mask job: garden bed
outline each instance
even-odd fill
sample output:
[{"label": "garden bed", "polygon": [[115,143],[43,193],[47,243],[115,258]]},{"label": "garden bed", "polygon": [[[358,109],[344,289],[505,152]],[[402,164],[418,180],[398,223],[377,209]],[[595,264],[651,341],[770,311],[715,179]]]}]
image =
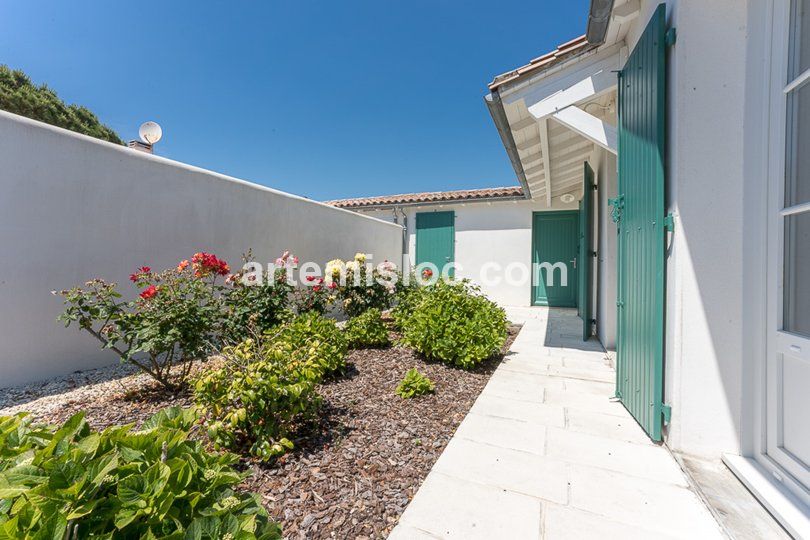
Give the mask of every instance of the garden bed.
[{"label": "garden bed", "polygon": [[[389,533],[500,361],[499,357],[470,372],[423,360],[409,349],[397,346],[385,349],[354,350],[348,355],[349,373],[320,387],[324,402],[319,425],[298,436],[295,450],[272,465],[244,460],[254,473],[245,483],[247,489],[260,493],[265,507],[282,523],[285,538],[383,538]],[[114,366],[22,388],[4,390],[0,403],[0,416],[26,409],[41,421],[57,423],[84,409],[88,422],[95,428],[130,422],[140,423],[167,405],[191,406],[191,396],[158,390],[149,378],[133,373],[129,366]],[[415,366],[435,383],[436,393],[411,400],[400,399],[393,391],[406,371]],[[505,352],[519,329],[511,326]]]}]

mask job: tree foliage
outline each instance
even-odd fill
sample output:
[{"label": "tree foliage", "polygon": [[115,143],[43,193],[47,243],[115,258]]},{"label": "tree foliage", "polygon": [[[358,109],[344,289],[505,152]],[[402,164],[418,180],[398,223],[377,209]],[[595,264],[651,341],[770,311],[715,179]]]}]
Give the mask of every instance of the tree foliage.
[{"label": "tree foliage", "polygon": [[16,114],[100,139],[119,144],[124,144],[119,136],[109,127],[101,123],[94,113],[83,106],[64,103],[53,90],[44,85],[36,86],[25,73],[19,70],[13,70],[4,65],[0,65],[0,109]]}]

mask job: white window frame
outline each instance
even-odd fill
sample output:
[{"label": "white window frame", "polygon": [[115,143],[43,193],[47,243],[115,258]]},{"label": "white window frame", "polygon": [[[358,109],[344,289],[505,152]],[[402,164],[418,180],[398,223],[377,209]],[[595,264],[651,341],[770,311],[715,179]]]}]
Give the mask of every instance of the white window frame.
[{"label": "white window frame", "polygon": [[810,505],[810,494],[805,487],[794,479],[786,468],[768,453],[769,432],[772,439],[777,428],[773,413],[777,405],[775,393],[768,390],[770,380],[778,380],[772,360],[776,358],[778,344],[791,337],[789,333],[779,330],[783,327],[784,275],[784,220],[787,216],[807,212],[810,208],[807,203],[785,208],[785,199],[787,139],[787,96],[810,83],[810,69],[788,82],[790,60],[791,0],[772,0],[770,39],[770,74],[766,99],[768,111],[768,181],[767,222],[766,333],[766,358],[761,360],[766,364],[758,378],[760,402],[756,434],[754,441],[755,459],[770,472],[772,476],[803,502]]}]

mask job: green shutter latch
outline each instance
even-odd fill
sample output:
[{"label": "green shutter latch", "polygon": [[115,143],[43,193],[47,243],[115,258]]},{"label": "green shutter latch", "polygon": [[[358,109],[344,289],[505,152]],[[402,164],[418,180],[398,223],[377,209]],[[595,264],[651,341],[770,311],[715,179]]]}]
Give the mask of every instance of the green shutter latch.
[{"label": "green shutter latch", "polygon": [[670,405],[666,404],[662,404],[661,411],[662,411],[663,419],[665,424],[669,424],[671,420],[671,414],[672,410]]},{"label": "green shutter latch", "polygon": [[664,226],[667,231],[674,232],[674,216],[672,213],[668,213],[664,218],[663,222]]},{"label": "green shutter latch", "polygon": [[677,32],[675,27],[667,29],[665,36],[665,42],[668,47],[672,46],[676,43],[677,39]]}]

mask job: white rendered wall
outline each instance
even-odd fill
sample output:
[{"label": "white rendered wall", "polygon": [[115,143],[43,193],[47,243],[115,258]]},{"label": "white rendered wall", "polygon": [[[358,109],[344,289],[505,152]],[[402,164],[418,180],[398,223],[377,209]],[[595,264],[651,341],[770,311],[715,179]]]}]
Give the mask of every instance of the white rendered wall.
[{"label": "white rendered wall", "polygon": [[66,330],[56,319],[62,308],[61,300],[49,291],[75,286],[95,276],[120,283],[121,291],[132,296],[137,292],[126,278],[136,267],[146,264],[157,270],[168,267],[198,251],[210,251],[224,257],[234,268],[240,266],[240,254],[252,247],[257,261],[272,262],[285,248],[294,251],[302,260],[322,263],[336,257],[350,258],[358,251],[372,252],[380,259],[399,260],[402,236],[400,227],[236,179],[70,132],[0,111],[0,239],[4,260],[0,274],[0,388],[118,361],[110,351],[100,351],[95,339],[73,327]]},{"label": "white rendered wall", "polygon": [[[495,202],[471,202],[403,208],[407,214],[410,264],[415,265],[415,216],[417,212],[455,211],[455,262],[461,266],[456,271],[457,278],[468,278],[479,283],[480,269],[488,261],[498,262],[504,267],[512,262],[519,262],[531,269],[532,217],[534,212],[548,210],[544,201],[527,200]],[[481,287],[486,295],[494,301],[504,306],[529,306],[531,302],[531,288],[530,281],[522,285],[512,285],[503,280],[500,284]],[[577,203],[565,204],[555,199],[550,210],[577,210]],[[364,211],[368,215],[389,220],[393,219],[392,210]]]},{"label": "white rendered wall", "polygon": [[598,201],[597,222],[598,231],[596,248],[597,254],[597,273],[595,310],[597,322],[597,334],[600,341],[607,350],[616,350],[617,310],[617,228],[611,217],[611,208],[608,204],[608,199],[617,197],[617,163],[615,155],[600,149],[597,169],[597,179],[598,189],[595,195]]}]

